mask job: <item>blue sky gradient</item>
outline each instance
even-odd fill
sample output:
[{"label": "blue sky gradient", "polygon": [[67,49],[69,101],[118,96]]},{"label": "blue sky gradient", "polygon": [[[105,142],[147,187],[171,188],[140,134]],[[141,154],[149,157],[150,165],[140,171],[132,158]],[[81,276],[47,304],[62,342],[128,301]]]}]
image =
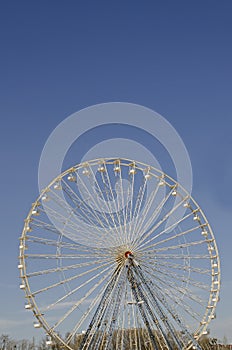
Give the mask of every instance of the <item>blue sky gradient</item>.
[{"label": "blue sky gradient", "polygon": [[24,219],[32,203],[38,195],[37,174],[40,154],[47,138],[54,128],[69,115],[85,107],[99,103],[114,101],[130,102],[143,105],[160,113],[173,125],[183,139],[191,158],[193,170],[193,196],[202,207],[214,230],[220,253],[222,266],[222,286],[221,299],[217,311],[217,318],[210,326],[211,334],[222,339],[225,335],[232,343],[232,304],[231,249],[232,241],[231,228],[232,208],[231,195],[232,163],[231,159],[232,139],[232,47],[231,43],[232,29],[232,4],[230,0],[217,1],[211,0],[120,1],[65,1],[15,1],[9,0],[0,3],[0,54],[1,178],[1,246],[0,262],[1,270],[0,293],[0,334],[7,333],[16,338],[30,338],[34,333],[38,339],[43,333],[32,328],[33,316],[23,308],[23,294],[19,289],[19,281],[17,268],[18,242]]}]

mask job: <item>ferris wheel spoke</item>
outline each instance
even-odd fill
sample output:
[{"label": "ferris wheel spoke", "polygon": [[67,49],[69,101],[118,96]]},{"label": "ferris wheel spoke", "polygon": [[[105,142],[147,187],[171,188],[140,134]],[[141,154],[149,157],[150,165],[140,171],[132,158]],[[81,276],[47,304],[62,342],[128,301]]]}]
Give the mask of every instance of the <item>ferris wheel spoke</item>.
[{"label": "ferris wheel spoke", "polygon": [[[69,336],[67,339],[68,344],[74,337],[77,331],[85,321],[89,315],[90,314],[92,314],[95,307],[99,302],[102,296],[105,289],[105,285],[103,285],[100,290],[96,298],[93,299],[89,307],[88,308],[77,323],[76,324],[72,331],[71,331]],[[77,307],[87,300],[88,297],[94,292],[96,288],[100,286],[105,279],[105,277],[98,286],[94,285],[89,292],[85,294],[85,297],[80,300],[78,306],[76,303],[75,306]]]},{"label": "ferris wheel spoke", "polygon": [[[179,305],[180,299],[184,296],[190,300],[191,300],[199,304],[203,303],[202,302],[202,300],[194,294],[192,293],[189,287],[183,287],[179,285],[176,283],[174,283],[168,279],[164,276],[163,275],[159,277],[156,273],[154,276],[154,274],[150,272],[150,274],[153,278],[153,279],[155,282],[155,278],[159,281],[159,283],[163,285],[164,288],[163,289],[165,292],[165,288],[169,287],[172,292],[169,296],[173,297],[173,295],[176,295],[176,299],[178,302]],[[153,283],[157,288],[157,284],[154,282]],[[182,299],[181,301],[182,305],[184,305]]]},{"label": "ferris wheel spoke", "polygon": [[140,187],[139,190],[138,195],[137,195],[135,204],[134,209],[133,228],[132,237],[131,235],[131,240],[134,241],[136,240],[136,228],[138,225],[139,218],[140,216],[139,214],[141,210],[143,201],[144,199],[147,183],[147,177],[144,176],[143,178],[143,182]]},{"label": "ferris wheel spoke", "polygon": [[[155,324],[168,348],[170,344],[163,326],[172,332],[171,327],[169,323],[164,316],[162,311],[159,306],[154,296],[145,281],[143,276],[140,271],[140,268],[132,264],[128,271],[129,275],[128,277],[131,284],[132,282],[132,290],[137,303],[141,300],[145,303],[143,308],[143,304],[139,304],[139,309],[144,320],[153,345],[155,349],[158,349],[159,340],[157,336],[158,335],[154,335],[148,321],[150,317],[152,321]],[[137,284],[136,276],[139,276],[139,280],[142,280],[142,285]],[[147,302],[150,300],[154,301],[151,303]],[[175,337],[174,332],[172,335]],[[133,287],[134,283],[136,286]]]},{"label": "ferris wheel spoke", "polygon": [[[61,193],[52,189],[49,189],[49,196],[47,195],[41,198],[43,202],[43,203],[42,207],[40,203],[38,203],[39,211],[37,215],[42,213],[46,215],[48,212],[51,216],[53,212],[54,213],[57,213],[59,209],[59,213],[61,216],[60,210],[62,210],[63,216],[67,221],[67,216],[71,216],[70,215],[73,211],[73,207],[70,206],[64,198]],[[54,206],[55,203],[56,207],[56,210],[51,207],[51,203],[49,206],[49,202],[50,200]],[[60,190],[63,187],[59,186]],[[47,204],[45,203],[48,202]]]},{"label": "ferris wheel spoke", "polygon": [[91,252],[94,257],[94,254],[98,256],[102,256],[106,255],[105,253],[101,254],[102,249],[97,247],[92,249],[89,248],[87,249],[83,247],[76,243],[71,243],[65,242],[61,240],[56,240],[40,237],[33,235],[27,235],[27,242],[50,246],[58,248],[60,248],[73,251],[73,250],[79,252],[86,252],[84,251]]},{"label": "ferris wheel spoke", "polygon": [[[87,234],[89,238],[98,239],[102,239],[102,235],[105,230],[103,231],[99,228],[96,229],[93,225],[90,225],[86,223],[83,226],[83,218],[78,223],[78,218],[74,212],[74,210],[69,214],[68,218],[64,219],[66,218],[63,215],[57,214],[57,212],[48,208],[45,205],[45,209],[44,212],[48,211],[47,212],[51,218],[55,219],[58,223],[62,224],[62,230],[63,234],[71,238],[74,232],[78,234],[78,238],[82,238],[86,239]],[[72,230],[74,231],[69,231]]]},{"label": "ferris wheel spoke", "polygon": [[130,175],[129,176],[129,185],[127,189],[126,197],[125,216],[125,223],[123,224],[127,225],[127,230],[126,237],[125,237],[127,241],[126,244],[129,240],[130,242],[131,226],[131,221],[133,204],[133,200],[134,182],[134,173]]},{"label": "ferris wheel spoke", "polygon": [[[30,232],[32,229],[36,229],[40,228],[43,230],[54,233],[59,237],[64,235],[66,238],[66,236],[73,241],[73,237],[74,231],[71,231],[63,228],[62,230],[59,229],[53,226],[52,224],[48,224],[48,223],[41,220],[36,219],[31,223],[30,228]],[[85,231],[81,228],[79,232],[83,232],[79,235],[80,238],[84,236],[86,241],[86,235],[89,235],[87,236],[91,237],[91,230],[84,232]],[[99,239],[97,236],[97,235],[93,235],[94,240]]]},{"label": "ferris wheel spoke", "polygon": [[[182,231],[164,239],[162,239],[162,240],[152,244],[148,244],[151,242],[146,242],[148,248],[153,248],[164,243],[166,243],[173,240],[177,239],[192,233],[197,230],[201,228],[202,225],[198,225],[198,226],[193,227],[189,229]],[[161,235],[170,229],[170,227],[164,230],[159,233]]]},{"label": "ferris wheel spoke", "polygon": [[[88,241],[93,242],[94,242],[98,241],[103,243],[106,239],[110,242],[114,243],[113,239],[110,234],[110,231],[106,233],[99,235],[99,233],[94,231],[93,227],[87,227],[78,229],[74,226],[72,231],[65,229],[60,230],[52,228],[48,224],[41,221],[40,222],[33,225],[32,228],[41,228],[41,230],[47,232],[45,231],[56,233],[57,237],[61,237],[63,236],[73,242],[73,246],[76,246],[75,245],[79,247],[81,246],[82,238],[83,240],[83,244],[86,244],[86,237],[88,237]],[[95,250],[100,249],[102,249],[96,246],[92,248]],[[80,243],[77,243],[77,236]]]},{"label": "ferris wheel spoke", "polygon": [[[174,296],[175,303],[180,306],[180,299],[181,301],[181,308],[188,314],[197,321],[198,321],[201,316],[196,310],[185,301],[183,301],[183,296],[188,296],[191,301],[191,295],[190,297],[188,293],[187,295],[187,290],[177,288],[167,281],[164,282],[163,279],[161,279],[157,278],[160,284],[164,286],[164,288],[159,288],[156,282],[152,282],[154,283],[152,284],[154,287],[159,289],[162,294],[163,294],[169,299],[171,303],[173,302],[173,298]],[[166,287],[170,287],[171,292],[167,292]]]},{"label": "ferris wheel spoke", "polygon": [[27,238],[27,242],[32,243],[36,243],[36,245],[40,246],[44,245],[53,247],[65,250],[66,252],[73,251],[72,254],[64,253],[62,251],[62,256],[60,252],[60,251],[57,250],[55,254],[47,253],[49,254],[25,254],[26,259],[27,257],[32,258],[41,257],[41,258],[45,257],[52,258],[56,257],[59,258],[63,257],[68,258],[68,257],[75,258],[88,259],[92,258],[99,259],[108,257],[109,259],[109,253],[101,248],[95,247],[89,247],[83,246],[76,244],[72,244],[64,242],[60,241],[62,240],[57,240],[57,241],[41,237],[34,236],[28,234]]},{"label": "ferris wheel spoke", "polygon": [[[120,236],[120,231],[118,230],[120,226],[120,222],[118,214],[118,211],[115,205],[115,196],[113,192],[111,183],[110,181],[107,167],[104,164],[103,167],[103,171],[99,172],[101,173],[102,184],[103,182],[105,189],[103,194],[103,192],[98,183],[98,182],[95,181],[96,184],[97,182],[97,186],[102,197],[104,198],[104,193],[107,199],[105,202],[106,202],[107,208],[111,218],[111,222],[112,222],[114,227]],[[117,215],[117,223],[115,220],[115,212]],[[112,201],[114,205],[113,209],[111,205],[111,204],[113,204],[111,203]]]},{"label": "ferris wheel spoke", "polygon": [[45,292],[51,289],[64,284],[82,277],[89,274],[94,271],[96,271],[102,268],[103,267],[107,266],[111,263],[107,262],[109,263],[102,264],[86,271],[65,279],[53,284],[39,290],[32,292],[33,295],[36,295],[40,293]]},{"label": "ferris wheel spoke", "polygon": [[[76,309],[78,307],[97,289],[100,285],[112,275],[112,271],[111,271],[106,274],[90,288],[86,294],[68,310],[64,316],[54,325],[53,330],[57,328],[60,324],[64,322],[66,318],[70,316]],[[98,300],[102,295],[103,293],[105,288],[102,288],[100,294],[99,292]],[[101,275],[100,273],[99,276]]]},{"label": "ferris wheel spoke", "polygon": [[[151,208],[151,207],[155,200],[157,196],[159,189],[159,188],[157,185],[147,200],[144,208],[142,212],[141,213],[141,217],[136,224],[137,229],[135,231],[135,237],[139,238],[141,234],[140,233],[140,232],[144,226],[144,222],[147,217],[148,214]],[[157,216],[157,213],[156,214]]]},{"label": "ferris wheel spoke", "polygon": [[[198,313],[196,313],[194,309],[187,304],[187,301],[183,302],[183,298],[180,299],[180,295],[176,293],[176,289],[174,292],[174,293],[167,292],[164,288],[160,288],[155,282],[154,284],[154,289],[155,287],[158,291],[159,290],[161,296],[160,297],[162,301],[167,309],[170,309],[171,307],[167,300],[169,300],[172,305],[173,301],[179,306],[181,305],[182,309],[184,309],[186,313],[194,317],[198,321],[201,315]],[[174,308],[172,312],[175,314],[175,311]],[[188,298],[190,299],[192,300],[192,298]],[[196,301],[194,298],[193,300]]]},{"label": "ferris wheel spoke", "polygon": [[[148,239],[160,226],[161,225],[170,218],[171,214],[177,209],[179,208],[180,204],[181,203],[177,203],[177,205],[160,219],[157,223],[155,217],[153,221],[156,222],[150,229],[150,224],[143,227],[143,230],[141,234],[140,235],[138,242],[140,246],[141,247],[145,246],[144,245],[149,243],[156,239],[160,236],[165,233],[173,227],[174,227],[179,223],[177,222],[171,225],[171,227],[165,228],[166,229],[158,233],[154,236],[152,238]],[[158,210],[161,211],[162,207]]]},{"label": "ferris wheel spoke", "polygon": [[[116,212],[119,214],[120,230],[120,236],[124,238],[122,241],[122,243],[125,239],[125,237],[123,237],[123,228],[126,224],[126,220],[125,207],[126,204],[124,198],[124,192],[122,175],[121,164],[120,159],[116,164],[119,170],[116,173],[115,171],[115,176],[118,177],[118,180],[115,185],[117,196],[117,208]],[[121,212],[121,216],[120,214]]]},{"label": "ferris wheel spoke", "polygon": [[165,286],[168,286],[174,290],[178,291],[181,295],[182,294],[188,291],[190,291],[189,290],[186,285],[184,286],[179,285],[177,279],[174,279],[174,282],[170,275],[164,274],[166,273],[162,271],[158,271],[154,269],[151,269],[149,266],[143,265],[144,270],[147,275],[147,276],[151,276],[154,280],[156,278],[161,283]]},{"label": "ferris wheel spoke", "polygon": [[[166,229],[158,233],[154,236],[148,240],[147,240],[160,226],[162,224],[168,220],[171,216],[180,206],[185,200],[184,198],[182,201],[178,203],[154,225],[153,226],[153,227],[146,232],[147,227],[146,229],[144,226],[143,232],[145,233],[141,234],[141,237],[139,241],[140,247],[143,247],[144,245],[149,243],[153,241],[168,231],[169,231],[182,222],[192,216],[192,212],[184,216],[173,224],[168,227],[164,228]],[[169,196],[171,193],[170,191]]]},{"label": "ferris wheel spoke", "polygon": [[[103,223],[99,218],[97,214],[88,203],[88,202],[93,200],[93,198],[87,188],[87,191],[85,186],[85,189],[88,197],[87,197],[85,201],[82,199],[80,197],[65,180],[66,179],[62,179],[62,187],[64,191],[74,206],[73,208],[75,212],[79,215],[82,220],[84,219],[88,223],[91,225],[96,225],[96,223],[99,224],[95,227],[99,227],[97,226],[100,225],[100,227],[105,228],[104,224]],[[80,215],[78,211],[78,210],[80,210]],[[82,181],[80,177],[78,178]]]},{"label": "ferris wheel spoke", "polygon": [[[105,230],[106,230],[106,224],[109,224],[107,218],[102,217],[101,221],[99,217],[99,216],[96,211],[95,211],[89,206],[83,202],[73,190],[66,182],[65,180],[62,180],[64,190],[69,199],[71,200],[75,207],[74,206],[74,210],[75,214],[76,212],[78,213],[77,209],[81,211],[82,218],[89,224],[98,227],[98,226]],[[92,196],[93,195],[89,194],[89,199],[90,197],[92,202]]]},{"label": "ferris wheel spoke", "polygon": [[[133,241],[135,237],[136,229],[139,216],[139,212],[141,208],[142,203],[146,187],[146,181],[144,181],[144,176],[142,171],[138,168],[134,162],[130,164],[129,174],[129,178],[131,185],[128,189],[128,203],[130,203],[130,206],[128,211],[129,217],[129,219],[127,219],[129,227],[128,234],[129,241],[133,242]],[[138,184],[138,182],[136,179],[139,173],[142,178],[141,183]],[[129,195],[130,192],[130,197]]]},{"label": "ferris wheel spoke", "polygon": [[62,255],[59,253],[55,254],[25,254],[25,258],[35,259],[60,259],[58,260],[67,259],[75,259],[86,258],[90,258],[93,256],[80,256],[79,254],[73,255],[75,254],[62,254]]},{"label": "ferris wheel spoke", "polygon": [[[153,222],[155,222],[163,207],[170,197],[172,192],[169,189],[169,191],[164,197],[161,201],[155,208],[153,214],[151,214],[149,219],[147,221],[143,226],[139,225],[138,224],[137,233],[139,242],[141,243],[150,235],[150,231],[153,232],[153,227],[147,232],[146,232],[149,228]],[[153,203],[153,200],[149,205],[149,210],[150,210]]]},{"label": "ferris wheel spoke", "polygon": [[104,273],[105,273],[112,267],[107,267],[99,273],[87,280],[81,284],[77,287],[73,289],[63,296],[51,304],[46,307],[46,311],[53,308],[58,304],[62,302],[68,298],[70,296],[75,293],[82,288],[87,285],[91,282],[96,278],[102,275],[103,275],[103,281],[110,275],[111,271],[106,274],[105,276]]},{"label": "ferris wheel spoke", "polygon": [[59,230],[53,225],[48,223],[41,220],[36,219],[32,219],[34,220],[31,222],[31,226],[32,230],[34,228],[42,228],[46,230],[54,233],[58,235],[59,237],[61,234],[60,230]]},{"label": "ferris wheel spoke", "polygon": [[184,271],[188,271],[189,273],[193,272],[205,275],[210,275],[211,277],[211,273],[212,273],[210,269],[206,269],[195,267],[190,265],[176,264],[168,262],[162,261],[162,263],[157,262],[155,259],[150,259],[152,260],[147,260],[147,263],[151,264],[152,267],[154,263],[157,269],[164,267],[165,267],[170,270],[171,269]]},{"label": "ferris wheel spoke", "polygon": [[[95,306],[100,300],[103,294],[103,292],[105,288],[104,285],[103,287],[99,293],[98,296],[98,298],[93,300],[92,304],[91,305],[92,310],[94,305]],[[118,348],[118,345],[117,347],[119,340],[120,332],[117,331],[116,336],[115,342],[116,344],[116,348]],[[76,324],[76,329],[72,331],[73,337],[76,330],[77,329],[78,329],[80,325],[81,320],[77,326]],[[122,307],[125,308],[125,304],[121,303],[120,302],[119,308],[121,309]],[[121,326],[120,322],[118,320],[118,325]]]},{"label": "ferris wheel spoke", "polygon": [[[62,188],[74,206],[69,205],[65,199],[59,196],[58,196],[57,192],[51,191],[50,194],[51,199],[62,209],[63,209],[65,214],[66,214],[66,218],[65,222],[69,221],[69,217],[71,217],[77,221],[79,220],[79,224],[82,225],[82,231],[83,229],[83,222],[91,227],[94,226],[96,231],[100,231],[100,228],[96,225],[96,221],[94,221],[94,217],[98,222],[99,218],[95,215],[92,217],[94,213],[87,205],[72,189],[66,181],[63,178],[61,181]],[[51,216],[57,215],[57,211],[53,210],[50,206],[44,204],[45,210],[48,214],[49,212]],[[61,191],[60,195],[63,193]],[[102,224],[99,226],[102,227]]]},{"label": "ferris wheel spoke", "polygon": [[[190,277],[187,278],[180,275],[177,275],[172,272],[171,274],[169,270],[168,274],[165,270],[160,270],[152,268],[149,269],[153,271],[155,271],[155,275],[152,276],[154,276],[158,274],[162,275],[162,279],[163,278],[167,277],[170,278],[165,281],[168,282],[173,279],[175,280],[174,285],[178,286],[179,285],[175,282],[179,281],[184,282],[190,286],[200,288],[198,289],[207,290],[208,292],[209,288],[208,284],[190,279]],[[148,269],[147,266],[146,268]]]},{"label": "ferris wheel spoke", "polygon": [[57,240],[40,237],[33,235],[27,235],[27,242],[42,244],[50,246],[52,246],[66,249],[73,250],[80,250],[80,245],[73,243],[64,242],[60,240]]},{"label": "ferris wheel spoke", "polygon": [[[119,184],[118,189],[120,189],[118,193],[115,189],[115,193],[116,199],[114,202],[114,211],[117,217],[118,225],[118,231],[119,235],[122,240],[124,239],[124,232],[123,228],[126,224],[124,204],[124,193],[122,181],[122,175],[121,171],[120,160],[118,160],[115,164],[114,171],[116,180],[118,176],[119,179]],[[111,195],[114,196],[113,194],[112,187],[112,183],[110,179],[109,173],[107,171],[107,180],[111,191]],[[116,182],[115,185],[116,187]]]},{"label": "ferris wheel spoke", "polygon": [[[86,208],[82,209],[79,213],[77,209],[79,206],[74,207],[74,208],[69,205],[68,204],[64,199],[60,198],[57,194],[52,191],[51,192],[55,194],[55,198],[52,197],[52,198],[56,204],[57,203],[60,207],[64,209],[66,213],[66,217],[64,221],[62,221],[63,217],[59,214],[58,217],[63,224],[64,222],[66,226],[71,227],[78,230],[78,236],[85,236],[87,233],[89,237],[91,235],[96,239],[101,239],[103,229],[107,234],[107,231],[104,226],[102,229],[102,225],[98,226],[94,223],[96,222],[92,220],[88,222],[90,218],[87,213]],[[45,212],[48,213],[53,218],[57,219],[57,212],[46,205],[44,205],[45,209],[44,213]],[[69,222],[72,217],[72,224],[70,223]],[[95,230],[92,234],[91,230]],[[82,224],[85,223],[84,225]]]},{"label": "ferris wheel spoke", "polygon": [[[183,320],[181,320],[181,318],[172,307],[166,300],[166,299],[163,295],[163,293],[159,294],[159,292],[160,291],[156,290],[156,295],[159,300],[159,301],[164,307],[175,321],[181,329],[181,330],[189,339],[193,344],[197,345],[195,340],[192,334],[191,334],[189,330],[184,324]],[[196,346],[194,347],[198,348],[200,347]]]},{"label": "ferris wheel spoke", "polygon": [[145,231],[149,230],[149,228],[154,221],[154,224],[159,214],[163,215],[162,219],[158,222],[158,226],[159,228],[160,224],[167,220],[180,206],[188,196],[185,199],[181,197],[177,197],[181,200],[178,202],[164,215],[163,211],[164,205],[166,205],[172,196],[173,190],[174,192],[177,186],[178,185],[173,185],[175,186],[169,186],[168,189],[167,193],[164,197],[162,201],[157,205],[157,207],[154,212],[154,217],[152,214],[150,218],[150,219],[147,223],[142,229],[141,231],[142,231],[141,237],[143,238],[143,235],[148,233]]},{"label": "ferris wheel spoke", "polygon": [[[110,222],[106,215],[105,210],[101,211],[102,205],[104,204],[105,206],[106,202],[104,199],[104,192],[101,188],[96,178],[96,174],[94,174],[92,167],[87,163],[86,162],[85,169],[86,173],[85,177],[91,187],[92,190],[95,195],[95,196],[92,195],[86,184],[83,179],[80,175],[81,174],[77,173],[79,183],[82,187],[83,191],[88,195],[95,207],[100,209],[101,214],[102,214],[105,221],[110,225]],[[105,167],[104,170],[105,172]]]},{"label": "ferris wheel spoke", "polygon": [[99,335],[100,328],[103,321],[103,329],[104,327],[104,317],[106,312],[109,305],[111,306],[112,305],[111,300],[112,302],[112,294],[116,287],[119,280],[120,279],[122,270],[118,267],[117,267],[112,274],[111,277],[110,281],[108,282],[103,294],[102,295],[101,300],[97,308],[88,328],[82,341],[80,347],[81,349],[86,347],[86,344],[88,344],[88,348],[91,348],[94,337]]},{"label": "ferris wheel spoke", "polygon": [[154,253],[154,254],[158,254],[156,253],[172,250],[177,250],[191,247],[201,245],[206,243],[205,240],[200,240],[198,241],[194,241],[186,243],[183,243],[176,245],[159,248],[157,248],[153,249]]},{"label": "ferris wheel spoke", "polygon": [[[65,192],[69,198],[73,203],[75,205],[74,210],[75,213],[78,213],[78,210],[81,210],[82,222],[82,226],[85,222],[93,227],[97,228],[95,229],[104,230],[106,234],[107,232],[106,224],[108,223],[105,218],[100,219],[98,214],[97,214],[96,210],[93,210],[92,208],[85,204],[83,208],[80,206],[79,201],[83,202],[66,182],[63,179],[63,187]],[[92,197],[90,193],[89,195],[92,202]]]},{"label": "ferris wheel spoke", "polygon": [[111,299],[111,302],[107,311],[106,315],[105,320],[109,320],[109,324],[108,326],[107,333],[110,335],[107,337],[106,346],[105,344],[106,349],[110,349],[111,348],[111,344],[113,337],[113,333],[116,327],[116,321],[120,308],[122,301],[124,301],[124,288],[127,278],[126,274],[124,273],[123,269],[121,269],[121,273],[117,282],[116,281],[117,285]]},{"label": "ferris wheel spoke", "polygon": [[[158,260],[167,259],[205,259],[209,260],[212,259],[209,255],[203,254],[184,254],[178,253],[180,254],[157,254],[155,258]],[[150,256],[148,255],[147,255],[148,257]],[[152,254],[152,251],[151,252]]]},{"label": "ferris wheel spoke", "polygon": [[127,172],[128,174],[128,182],[129,184],[127,190],[123,188],[123,185],[122,172],[120,172],[120,181],[121,191],[122,203],[123,211],[123,219],[124,225],[122,226],[127,226],[127,230],[125,239],[127,240],[127,243],[131,241],[130,237],[131,235],[132,226],[131,226],[133,219],[133,202],[135,186],[135,176],[136,170],[134,162],[131,162],[128,166]]},{"label": "ferris wheel spoke", "polygon": [[[166,305],[169,305],[170,308],[170,304],[168,304],[167,300],[169,300],[171,304],[172,302],[173,304],[173,299],[178,308],[181,304],[181,309],[184,310],[185,313],[190,316],[198,322],[201,317],[201,315],[195,311],[195,309],[189,305],[186,301],[184,302],[183,303],[183,298],[182,296],[180,300],[180,295],[177,294],[175,290],[174,289],[174,293],[169,293],[163,289],[159,288],[158,285],[155,285],[156,288],[159,289],[163,299],[162,299],[164,303],[164,300],[166,300]],[[167,309],[169,308],[167,307],[166,307]]]},{"label": "ferris wheel spoke", "polygon": [[[140,184],[138,192],[136,196],[135,202],[134,206],[132,201],[131,207],[130,220],[129,219],[130,229],[130,239],[132,242],[136,240],[136,235],[137,227],[139,223],[139,219],[140,215],[139,214],[141,210],[142,205],[144,198],[147,182],[147,178],[143,177],[145,176],[143,175],[142,183]],[[135,173],[132,173],[133,185],[132,190],[134,187],[135,177]],[[134,202],[134,195],[132,192],[132,199]],[[133,208],[133,212],[132,214],[132,210]]]},{"label": "ferris wheel spoke", "polygon": [[[146,295],[146,291],[138,284],[133,273],[131,269],[129,269],[128,272],[128,277],[129,281],[131,284],[133,295],[136,305],[138,305],[138,308],[148,332],[149,335],[154,348],[157,349],[158,347],[158,340],[154,334],[153,335],[152,324],[150,324],[149,319],[151,319],[152,323],[155,322],[157,327],[159,327],[159,323],[154,313],[154,310],[151,309],[152,305],[148,303],[149,301],[149,296]],[[138,335],[138,340],[140,343],[141,339],[141,338],[139,334]],[[142,303],[145,303],[145,307],[143,307]]]},{"label": "ferris wheel spoke", "polygon": [[99,260],[94,260],[90,262],[83,262],[78,264],[70,265],[59,267],[44,270],[34,271],[36,272],[27,273],[27,278],[35,277],[36,276],[40,276],[52,273],[62,272],[70,270],[75,270],[94,265],[104,262],[110,262],[110,259],[101,259],[100,263]]},{"label": "ferris wheel spoke", "polygon": [[[81,222],[83,225],[83,217],[79,216],[75,210],[75,208],[71,207],[63,213],[58,212],[58,210],[52,209],[50,206],[43,204],[44,209],[40,209],[40,212],[49,215],[49,218],[53,218],[54,219],[58,222],[64,224],[62,225],[67,226],[73,228],[80,228]],[[65,207],[61,206],[61,209],[65,209]],[[80,222],[77,221],[79,220]]]},{"label": "ferris wheel spoke", "polygon": [[152,272],[153,270],[155,273],[155,275],[161,275],[162,279],[163,278],[167,277],[167,281],[171,281],[172,279],[176,282],[178,281],[186,283],[186,285],[196,287],[203,290],[209,290],[209,286],[207,284],[200,282],[194,280],[187,276],[187,277],[172,272],[171,274],[170,271],[163,269],[158,269],[152,268]]},{"label": "ferris wheel spoke", "polygon": [[[111,183],[110,182],[107,167],[104,167],[105,171],[101,172],[101,178],[103,183],[105,187],[105,193],[104,191],[107,200],[105,201],[107,208],[108,214],[110,218],[111,222],[111,226],[118,238],[118,242],[122,241],[124,239],[122,227],[121,229],[121,223],[122,221],[120,212],[123,210],[120,208],[120,204],[118,201],[118,209],[117,206],[117,198],[120,196],[115,196],[113,192]],[[104,198],[104,195],[101,189],[98,190],[101,191],[101,194]]]},{"label": "ferris wheel spoke", "polygon": [[[110,200],[109,195],[108,197],[108,201],[104,200],[104,195],[102,190],[98,182],[94,173],[93,172],[93,168],[88,165],[86,165],[88,174],[87,178],[95,191],[96,196],[95,197],[91,195],[87,187],[82,178],[81,178],[78,173],[78,178],[79,180],[86,192],[91,198],[92,202],[101,214],[108,226],[109,227],[113,227],[117,229],[117,225],[115,224],[114,217],[112,214],[112,211],[109,206]],[[102,208],[102,201],[100,201],[99,194],[103,198],[104,204],[105,205],[107,205],[109,217],[108,218],[105,212],[103,207],[103,210]],[[106,167],[104,167],[104,170],[107,171]],[[96,191],[97,188],[97,193]]]},{"label": "ferris wheel spoke", "polygon": [[[204,307],[205,305],[206,300],[199,299],[196,295],[191,293],[185,289],[180,292],[179,289],[174,289],[174,290],[173,294],[161,290],[162,293],[166,295],[167,298],[169,298],[171,304],[174,298],[175,302],[179,307],[180,304],[182,308],[186,310],[186,311],[190,316],[193,315],[193,316],[197,321],[201,316],[198,311],[198,313],[197,313],[194,307],[190,306],[190,302],[192,305],[194,301],[194,305],[198,304],[198,306]],[[187,299],[183,303],[183,298]]]}]

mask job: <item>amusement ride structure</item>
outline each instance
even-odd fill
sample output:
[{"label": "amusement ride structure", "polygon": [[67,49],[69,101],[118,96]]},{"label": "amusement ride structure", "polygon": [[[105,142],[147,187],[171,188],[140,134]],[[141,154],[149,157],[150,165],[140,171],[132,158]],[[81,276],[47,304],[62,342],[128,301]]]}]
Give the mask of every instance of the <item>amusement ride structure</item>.
[{"label": "amusement ride structure", "polygon": [[78,164],[60,174],[43,190],[32,206],[26,219],[20,241],[19,268],[21,280],[20,288],[25,291],[26,302],[25,308],[31,310],[35,317],[34,328],[43,327],[48,337],[48,344],[56,343],[68,349],[98,350],[187,349],[201,349],[198,341],[202,335],[207,334],[210,321],[215,318],[215,308],[219,299],[220,279],[220,264],[218,251],[212,230],[204,214],[199,206],[180,184],[161,171],[151,166],[133,160],[115,159],[98,159]]}]

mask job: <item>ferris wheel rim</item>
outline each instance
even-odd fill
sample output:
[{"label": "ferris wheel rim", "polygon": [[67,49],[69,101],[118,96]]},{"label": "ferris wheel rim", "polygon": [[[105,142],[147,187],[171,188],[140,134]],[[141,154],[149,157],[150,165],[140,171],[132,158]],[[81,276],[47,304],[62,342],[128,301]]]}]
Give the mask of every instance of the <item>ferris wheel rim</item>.
[{"label": "ferris wheel rim", "polygon": [[[33,204],[25,221],[25,223],[21,238],[21,241],[25,242],[25,238],[28,234],[27,225],[29,223],[34,211],[36,210],[43,196],[50,192],[52,186],[63,179],[67,175],[75,172],[83,167],[87,164],[90,166],[115,162],[115,161],[123,162],[123,166],[129,166],[128,162],[132,164],[136,165],[136,169],[142,170],[149,169],[149,173],[153,176],[160,177],[165,183],[165,185],[169,185],[166,180],[170,181],[178,186],[188,199],[188,203],[190,202],[198,209],[197,211],[207,224],[207,229],[210,236],[210,240],[213,240],[214,256],[213,261],[217,263],[217,286],[214,281],[212,263],[211,268],[212,279],[210,292],[207,307],[206,305],[206,310],[198,329],[195,332],[195,338],[198,340],[202,334],[205,332],[210,321],[210,317],[214,315],[215,310],[219,295],[220,285],[220,262],[218,250],[213,232],[210,225],[208,223],[205,215],[195,200],[185,190],[185,189],[172,178],[158,169],[140,162],[127,159],[117,158],[109,158],[105,159],[99,158],[100,159],[91,160],[87,162],[78,164],[68,169],[63,172],[50,182],[50,184],[43,190],[41,192],[35,203]],[[47,333],[55,337],[71,350],[72,348],[65,341],[54,333],[52,328],[48,323],[40,311],[40,307],[38,306],[31,290],[27,275],[26,260],[28,256],[25,252],[25,247],[20,248],[20,274],[22,281],[22,286],[25,285],[20,289],[24,289],[26,294],[26,298],[32,302],[32,310],[39,323],[43,326]],[[144,249],[146,254],[148,255],[149,247],[145,245]],[[150,172],[154,170],[154,174]],[[132,250],[136,251],[136,247]],[[123,253],[126,254],[129,250]],[[215,301],[212,300],[214,296]],[[174,255],[172,258],[175,259]],[[208,318],[206,319],[206,314]],[[22,246],[21,242],[20,246]]]}]

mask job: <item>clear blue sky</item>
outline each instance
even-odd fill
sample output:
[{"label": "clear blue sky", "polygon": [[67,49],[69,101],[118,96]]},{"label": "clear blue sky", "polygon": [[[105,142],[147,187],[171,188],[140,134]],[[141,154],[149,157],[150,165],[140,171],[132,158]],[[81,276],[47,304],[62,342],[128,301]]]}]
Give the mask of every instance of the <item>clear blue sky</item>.
[{"label": "clear blue sky", "polygon": [[8,0],[0,3],[0,56],[1,176],[1,247],[0,263],[1,269],[0,292],[0,334],[7,333],[16,338],[31,337],[35,332],[32,326],[33,316],[24,310],[23,295],[20,291],[17,267],[18,241],[26,214],[31,204],[38,195],[37,176],[39,158],[44,144],[51,131],[66,117],[80,109],[98,103],[116,101],[132,102],[149,107],[164,116],[177,130],[185,143],[191,158],[194,178],[193,195],[204,210],[214,230],[221,256],[222,270],[222,286],[221,299],[217,311],[217,318],[210,326],[213,335],[222,339],[224,335],[232,342],[232,306],[231,247],[232,243],[231,224],[232,212],[231,195],[232,162],[231,158],[232,134],[232,4],[231,0],[216,1],[212,0],[118,1],[80,1],[68,0],[16,1]]}]

